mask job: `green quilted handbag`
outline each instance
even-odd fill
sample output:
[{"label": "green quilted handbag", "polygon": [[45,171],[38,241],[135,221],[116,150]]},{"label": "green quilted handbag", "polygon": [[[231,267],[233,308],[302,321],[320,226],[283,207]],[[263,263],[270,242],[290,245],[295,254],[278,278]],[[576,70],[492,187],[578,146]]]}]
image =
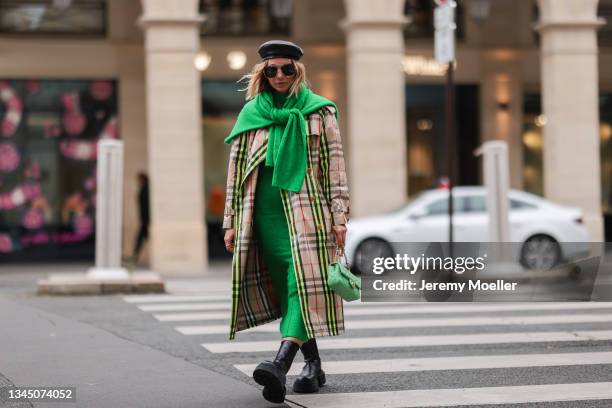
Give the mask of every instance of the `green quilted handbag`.
[{"label": "green quilted handbag", "polygon": [[361,282],[360,278],[352,274],[348,268],[340,262],[340,255],[344,255],[345,262],[348,266],[348,263],[344,254],[343,248],[336,247],[336,260],[329,265],[328,270],[328,285],[332,290],[346,301],[352,301],[360,298]]}]

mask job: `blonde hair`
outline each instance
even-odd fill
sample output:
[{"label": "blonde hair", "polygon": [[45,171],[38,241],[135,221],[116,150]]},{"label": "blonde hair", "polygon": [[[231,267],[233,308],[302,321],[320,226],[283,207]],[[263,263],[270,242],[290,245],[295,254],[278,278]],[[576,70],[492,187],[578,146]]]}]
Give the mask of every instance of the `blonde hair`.
[{"label": "blonde hair", "polygon": [[[264,69],[267,65],[268,61],[263,61],[254,65],[250,73],[246,74],[236,82],[240,82],[244,80],[248,81],[245,89],[241,89],[240,91],[246,91],[246,100],[250,100],[256,97],[257,95],[265,90],[273,90],[267,79],[263,73]],[[294,80],[289,90],[289,96],[297,94],[302,84],[308,85],[304,64],[295,60],[290,61],[296,66],[296,72]]]}]

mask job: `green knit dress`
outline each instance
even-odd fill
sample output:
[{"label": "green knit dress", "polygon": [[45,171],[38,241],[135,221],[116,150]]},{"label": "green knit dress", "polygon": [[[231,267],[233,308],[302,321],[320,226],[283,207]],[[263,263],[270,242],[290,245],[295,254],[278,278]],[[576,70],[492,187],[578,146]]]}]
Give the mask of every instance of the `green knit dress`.
[{"label": "green knit dress", "polygon": [[[259,166],[255,197],[254,216],[254,231],[263,260],[269,272],[275,292],[278,296],[282,315],[280,330],[282,337],[294,337],[304,341],[308,339],[301,312],[299,296],[295,277],[288,226],[279,189],[271,184],[273,171],[273,167],[267,167],[263,161]],[[281,106],[282,97],[280,96],[274,100]]]}]

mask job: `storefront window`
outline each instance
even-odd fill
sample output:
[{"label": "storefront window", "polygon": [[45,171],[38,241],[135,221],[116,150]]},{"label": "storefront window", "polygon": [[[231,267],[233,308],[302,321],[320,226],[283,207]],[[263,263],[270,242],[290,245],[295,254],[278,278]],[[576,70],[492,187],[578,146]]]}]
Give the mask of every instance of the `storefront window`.
[{"label": "storefront window", "polygon": [[529,192],[542,196],[544,195],[543,174],[543,132],[542,128],[545,122],[544,116],[542,115],[540,98],[539,94],[526,94],[524,97],[524,103],[523,130],[521,138],[523,149],[523,159],[524,163],[523,172],[523,179],[524,189]]},{"label": "storefront window", "polygon": [[[525,190],[541,196],[544,196],[543,163],[543,151],[544,147],[543,128],[546,119],[542,114],[540,93],[526,93],[524,97],[524,115],[522,141],[524,162],[523,175],[524,186]],[[600,94],[599,101],[600,131],[601,187],[602,197],[602,211],[612,214],[612,94]]]},{"label": "storefront window", "polygon": [[230,36],[237,35],[266,35],[271,34],[290,35],[290,28],[293,0],[200,0],[200,13],[204,16],[205,20],[202,25],[201,32],[204,35]]},{"label": "storefront window", "polygon": [[238,90],[245,87],[232,80],[203,80],[202,85],[202,118],[205,173],[204,188],[206,193],[207,213],[207,221],[212,222],[218,222],[222,220],[223,213],[222,202],[225,192],[226,177],[229,149],[228,145],[224,144],[224,139],[229,135],[238,114],[245,102],[245,93]]},{"label": "storefront window", "polygon": [[106,32],[106,1],[100,0],[0,0],[0,32],[15,34],[21,33],[40,34],[67,34],[104,36]]},{"label": "storefront window", "polygon": [[205,176],[204,181],[204,186],[206,209],[206,218],[208,230],[209,254],[210,258],[226,258],[231,256],[223,246],[223,233],[222,224],[224,208],[226,179],[229,154],[229,146],[224,143],[224,139],[229,135],[237,116],[245,102],[245,93],[238,90],[245,88],[244,84],[239,84],[234,80],[202,80],[202,120]]},{"label": "storefront window", "polygon": [[[441,85],[409,84],[406,88],[407,165],[408,169],[408,192],[410,197],[426,189],[439,187],[447,181],[448,171],[448,147],[445,125],[445,87]],[[473,151],[479,144],[479,89],[477,85],[462,84],[455,87],[456,108],[455,113],[456,146],[455,153],[455,185],[479,185],[478,164],[473,155]]]},{"label": "storefront window", "polygon": [[115,81],[106,80],[31,80],[0,80],[0,260],[46,260],[93,259],[94,249],[97,141],[101,138],[119,138]]}]

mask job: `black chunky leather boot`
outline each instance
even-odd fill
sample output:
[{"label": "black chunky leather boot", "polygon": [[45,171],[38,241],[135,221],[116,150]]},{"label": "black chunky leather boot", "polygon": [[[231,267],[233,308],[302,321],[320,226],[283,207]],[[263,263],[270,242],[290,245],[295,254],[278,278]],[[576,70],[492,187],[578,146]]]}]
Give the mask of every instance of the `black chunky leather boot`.
[{"label": "black chunky leather boot", "polygon": [[295,379],[293,386],[293,391],[300,393],[314,393],[319,391],[319,387],[325,384],[326,381],[325,374],[321,367],[321,361],[318,352],[317,342],[315,338],[312,338],[302,344],[301,350],[304,356],[305,365],[302,370],[301,374]]},{"label": "black chunky leather boot", "polygon": [[300,347],[298,344],[288,340],[283,340],[281,344],[274,361],[265,361],[259,364],[255,369],[253,373],[254,380],[259,384],[264,386],[262,394],[265,399],[271,402],[280,403],[284,401],[286,393],[286,374],[289,370],[296,354]]}]

